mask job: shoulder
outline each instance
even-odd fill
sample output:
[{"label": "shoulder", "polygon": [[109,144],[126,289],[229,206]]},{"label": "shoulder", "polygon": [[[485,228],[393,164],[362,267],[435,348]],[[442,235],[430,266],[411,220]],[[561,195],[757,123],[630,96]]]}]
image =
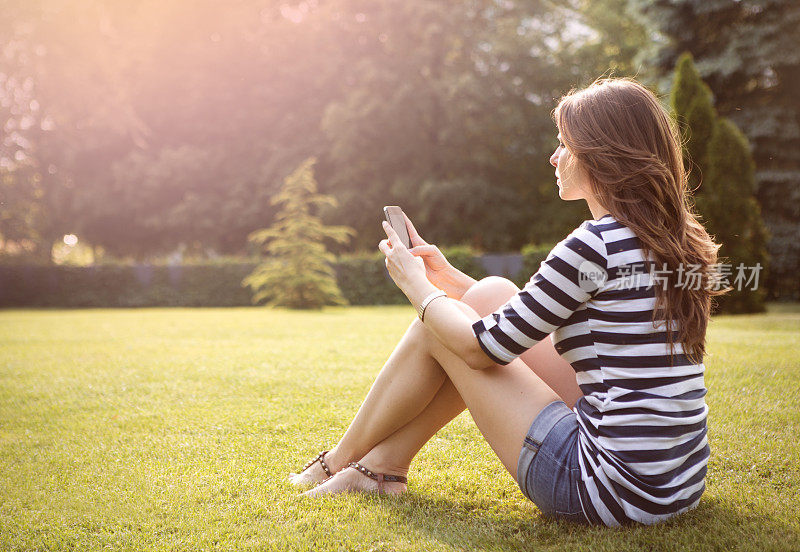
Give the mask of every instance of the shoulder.
[{"label": "shoulder", "polygon": [[584,233],[589,232],[604,241],[605,234],[615,232],[613,231],[628,228],[611,215],[609,214],[597,219],[590,219],[583,221],[579,227],[574,231]]},{"label": "shoulder", "polygon": [[607,266],[608,251],[604,237],[604,226],[610,222],[611,218],[604,217],[599,220],[586,220],[571,232],[565,239],[558,243],[554,249],[555,254],[564,253],[581,258],[583,260],[588,260],[600,266]]}]

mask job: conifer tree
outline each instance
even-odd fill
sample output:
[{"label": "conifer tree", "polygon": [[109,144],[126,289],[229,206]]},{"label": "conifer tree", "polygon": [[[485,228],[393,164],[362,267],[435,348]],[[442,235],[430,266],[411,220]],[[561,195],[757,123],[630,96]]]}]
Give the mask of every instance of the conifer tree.
[{"label": "conifer tree", "polygon": [[765,284],[772,298],[800,298],[800,200],[800,104],[798,97],[800,81],[800,3],[796,0],[628,0],[630,9],[650,31],[649,45],[642,49],[642,57],[648,60],[648,66],[664,77],[671,75],[681,52],[692,52],[701,76],[713,92],[715,109],[723,116],[728,117],[748,138],[755,163],[756,196],[769,232],[768,250],[771,255],[770,268]]},{"label": "conifer tree", "polygon": [[670,97],[671,107],[680,127],[685,146],[686,162],[689,179],[692,189],[696,189],[702,179],[702,168],[707,166],[706,156],[708,145],[713,133],[716,118],[716,114],[713,106],[713,96],[711,90],[702,80],[695,66],[691,55],[687,52],[680,57],[677,63],[674,82]]},{"label": "conifer tree", "polygon": [[[718,117],[710,89],[702,80],[689,53],[684,53],[678,60],[670,102],[674,114],[680,126],[684,141],[690,183],[694,189],[696,207],[708,232],[721,244],[719,262],[729,268],[728,283],[734,288],[732,292],[717,299],[718,310],[731,313],[764,311],[765,294],[764,282],[768,256],[766,248],[768,234],[761,217],[760,207],[755,198],[755,166],[747,137],[728,119]],[[740,263],[747,279],[751,279],[754,270],[759,270],[758,287],[753,291],[754,281],[747,285],[734,285]]]},{"label": "conifer tree", "polygon": [[248,240],[268,255],[264,262],[241,282],[253,290],[253,303],[265,301],[267,305],[306,309],[318,309],[325,305],[342,305],[346,303],[337,284],[333,266],[334,256],[327,251],[324,243],[326,239],[341,243],[347,242],[353,231],[343,226],[326,226],[312,211],[324,205],[335,206],[335,198],[318,193],[312,167],[317,160],[313,157],[307,159],[291,174],[286,178],[280,191],[272,200],[273,205],[282,205],[276,216],[275,222],[270,228],[257,230],[248,236]]},{"label": "conifer tree", "polygon": [[720,255],[732,265],[731,282],[732,286],[738,273],[737,267],[741,263],[745,268],[744,272],[749,280],[755,267],[760,266],[758,286],[754,291],[752,282],[745,290],[735,288],[732,292],[717,299],[720,310],[728,313],[763,312],[766,293],[764,280],[768,259],[767,249],[768,233],[762,221],[760,207],[754,196],[755,188],[755,166],[746,136],[728,118],[720,118],[715,123],[713,135],[708,145],[707,166],[704,184],[712,193],[703,194],[698,200],[698,208],[707,220],[706,228],[722,245]]}]

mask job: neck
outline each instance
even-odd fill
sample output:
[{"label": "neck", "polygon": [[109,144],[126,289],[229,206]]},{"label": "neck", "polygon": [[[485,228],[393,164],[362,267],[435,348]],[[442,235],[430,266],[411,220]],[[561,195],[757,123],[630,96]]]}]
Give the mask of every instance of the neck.
[{"label": "neck", "polygon": [[605,215],[610,214],[608,210],[597,202],[594,198],[586,198],[586,200],[593,218],[593,219],[598,220]]}]

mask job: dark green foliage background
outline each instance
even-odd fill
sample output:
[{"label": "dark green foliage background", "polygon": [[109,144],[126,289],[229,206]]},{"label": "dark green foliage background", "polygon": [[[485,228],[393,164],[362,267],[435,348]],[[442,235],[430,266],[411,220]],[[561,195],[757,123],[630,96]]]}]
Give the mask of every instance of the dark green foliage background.
[{"label": "dark green foliage background", "polygon": [[320,213],[325,223],[354,227],[355,240],[332,251],[338,255],[372,249],[381,237],[381,206],[401,204],[428,241],[443,246],[465,244],[482,251],[518,251],[528,243],[556,242],[588,216],[584,203],[560,201],[548,159],[556,143],[551,112],[561,95],[602,75],[635,76],[666,97],[678,54],[690,50],[719,110],[743,131],[754,150],[756,197],[769,232],[769,298],[800,298],[800,36],[800,3],[790,0],[568,0],[564,2],[427,1],[419,0],[300,2],[243,0],[222,9],[212,0],[126,3],[0,0],[0,90],[7,99],[0,107],[5,132],[0,159],[0,263],[18,254],[37,262],[50,261],[52,245],[73,232],[102,260],[147,263],[182,250],[187,258],[249,255],[246,236],[275,222],[276,208],[270,201],[285,177],[310,155],[319,158],[316,174],[321,192],[335,196],[339,204]]},{"label": "dark green foliage background", "polygon": [[[733,289],[726,295],[716,298],[717,310],[729,313],[764,312],[766,293],[764,283],[768,271],[767,232],[755,194],[754,163],[747,138],[730,119],[719,116],[714,106],[711,90],[701,78],[691,55],[687,52],[678,59],[670,100],[671,108],[681,130],[690,187],[694,192],[695,205],[706,229],[720,246],[718,262],[731,268],[728,283]],[[739,284],[735,282],[740,264],[745,267],[744,273],[749,276],[758,269],[758,282]]]},{"label": "dark green foliage background", "polygon": [[721,116],[730,118],[749,140],[755,163],[755,192],[762,216],[769,232],[768,250],[770,257],[770,269],[765,283],[771,298],[799,299],[800,295],[800,147],[800,10],[800,2],[792,0],[630,0],[631,13],[654,34],[654,39],[642,44],[641,59],[647,59],[653,76],[661,79],[661,89],[667,89],[678,57],[687,50],[693,55],[700,75],[713,93],[715,106]]},{"label": "dark green foliage background", "polygon": [[[251,294],[240,283],[258,264],[254,261],[249,263],[235,262],[219,262],[206,264],[164,265],[97,265],[91,267],[0,265],[0,307],[146,307],[155,306],[218,307],[251,305]],[[333,265],[342,294],[351,305],[407,304],[407,300],[388,275],[385,266],[383,253],[377,252],[341,255]],[[477,279],[487,276],[474,251],[466,247],[444,248],[444,253],[453,266]],[[512,279],[519,285],[523,285],[538,268],[548,251],[538,248],[530,248],[525,252],[524,263],[525,269]]]}]

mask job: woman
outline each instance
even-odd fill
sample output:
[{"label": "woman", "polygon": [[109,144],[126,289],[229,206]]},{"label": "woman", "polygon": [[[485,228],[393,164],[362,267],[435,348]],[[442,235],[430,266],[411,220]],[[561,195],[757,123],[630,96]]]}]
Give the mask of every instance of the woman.
[{"label": "woman", "polygon": [[[605,79],[563,98],[554,112],[560,143],[551,158],[561,199],[586,201],[592,216],[556,246],[522,291],[503,278],[489,277],[478,282],[450,266],[435,246],[425,243],[407,219],[413,247],[407,250],[385,222],[386,239],[379,244],[391,276],[420,314],[390,356],[346,433],[332,450],[321,454],[291,479],[296,484],[322,483],[305,494],[313,496],[346,491],[404,492],[410,462],[426,441],[467,407],[481,432],[521,489],[545,514],[589,524],[657,523],[696,506],[703,491],[708,458],[703,353],[712,297],[726,291],[717,289],[714,269],[718,248],[697,220],[689,201],[679,138],[670,118],[652,92],[630,79]],[[694,274],[694,285],[686,285],[686,274]]]}]

